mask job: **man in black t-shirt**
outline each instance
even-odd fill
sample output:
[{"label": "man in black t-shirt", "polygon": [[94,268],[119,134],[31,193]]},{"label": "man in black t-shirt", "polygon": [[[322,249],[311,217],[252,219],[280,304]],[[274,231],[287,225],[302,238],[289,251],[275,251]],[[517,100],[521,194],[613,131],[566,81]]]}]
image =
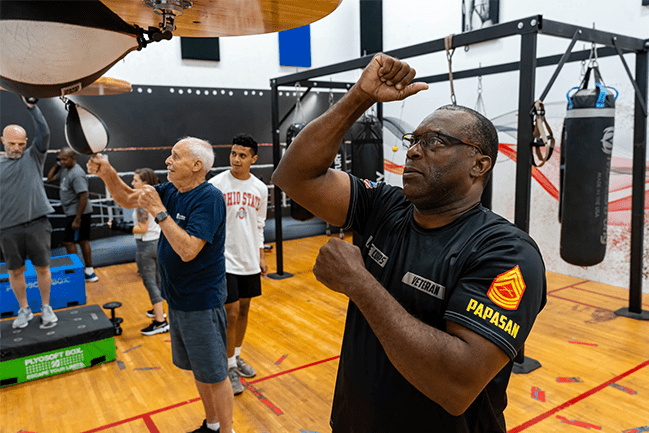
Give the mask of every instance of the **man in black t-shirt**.
[{"label": "man in black t-shirt", "polygon": [[365,69],[359,80],[335,106],[311,123],[295,138],[273,175],[272,182],[305,208],[333,225],[352,228],[362,237],[360,248],[334,237],[321,249],[314,267],[315,277],[327,287],[350,297],[331,419],[333,433],[374,433],[402,431],[431,432],[505,432],[506,389],[515,355],[520,350],[546,300],[545,268],[538,247],[527,234],[479,204],[482,192],[493,168],[498,150],[498,135],[492,124],[480,114],[463,106],[444,106],[425,118],[413,133],[403,136],[408,151],[403,176],[403,189],[364,180],[330,168],[344,134],[364,111],[375,103],[401,100],[429,87],[423,83],[411,83],[416,72],[405,63],[383,54],[377,54]]}]

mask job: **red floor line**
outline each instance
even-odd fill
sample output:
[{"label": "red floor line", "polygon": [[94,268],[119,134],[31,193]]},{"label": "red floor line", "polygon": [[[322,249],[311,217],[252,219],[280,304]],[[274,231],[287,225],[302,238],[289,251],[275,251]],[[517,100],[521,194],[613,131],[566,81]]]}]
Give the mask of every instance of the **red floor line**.
[{"label": "red floor line", "polygon": [[558,299],[564,300],[578,304],[582,305],[601,310],[611,311],[613,311],[606,308],[596,306],[577,301],[576,301],[572,299],[562,297],[554,295],[548,294],[548,296],[551,296]]},{"label": "red floor line", "polygon": [[[576,290],[578,290],[586,292],[591,293],[610,298],[625,301],[629,302],[628,301],[628,296],[627,298],[623,298],[618,296],[609,295],[599,292],[579,287],[575,287]],[[641,303],[644,304],[642,305],[649,306],[649,304],[645,303]]]},{"label": "red floor line", "polygon": [[[150,417],[152,415],[169,410],[195,402],[200,401],[200,397],[194,399],[182,402],[169,406],[142,414],[123,420],[89,430],[81,433],[93,433],[101,431],[124,424],[140,419],[144,420],[151,433],[157,433],[158,431]],[[339,355],[302,366],[298,367],[252,381],[247,382],[253,384],[280,376],[286,374],[303,369],[334,360],[340,357]],[[147,419],[151,421],[151,424],[147,423]]]},{"label": "red floor line", "polygon": [[92,433],[101,431],[124,424],[140,419],[150,418],[150,416],[158,413],[166,411],[192,403],[200,401],[200,398],[196,398],[182,402],[169,406],[132,417],[103,426],[98,427],[84,432],[82,433]]},{"label": "red floor line", "polygon": [[[591,282],[593,281],[587,280],[582,280],[582,281],[566,286],[555,289],[548,292],[548,296],[552,295],[556,292],[561,291],[567,289],[573,289],[595,294],[602,296],[624,301],[628,302],[628,298],[624,298],[616,296],[609,295],[599,292],[583,288],[578,286],[582,284]],[[642,306],[649,306],[649,304],[640,302]],[[559,299],[564,299],[563,297]]]},{"label": "red floor line", "polygon": [[569,407],[603,389],[631,374],[645,367],[649,366],[649,360],[648,360],[627,371],[580,395],[524,423],[507,431],[510,433],[518,433],[540,422],[558,412]]},{"label": "red floor line", "polygon": [[341,356],[337,356],[333,357],[302,366],[291,369],[258,379],[253,381],[249,381],[248,383],[253,384],[280,376],[296,371],[314,366],[323,363],[331,361],[339,358]]},{"label": "red floor line", "polygon": [[144,417],[143,415],[143,420],[148,429],[150,433],[160,433],[157,427],[153,421],[150,416],[146,415]]},{"label": "red floor line", "polygon": [[169,406],[159,409],[154,410],[144,414],[141,415],[143,416],[149,416],[154,415],[158,413],[167,411],[179,407],[196,402],[201,401],[201,400],[202,399],[199,397],[192,399]]},{"label": "red floor line", "polygon": [[548,290],[548,295],[553,293],[559,291],[571,288],[576,288],[575,286],[585,283],[590,282],[589,280],[582,280],[582,281],[571,284],[567,286],[562,287],[549,291]]},{"label": "red floor line", "polygon": [[243,384],[264,404],[270,409],[277,415],[282,415],[283,413],[281,409],[280,409],[264,396],[249,382],[242,380]]}]

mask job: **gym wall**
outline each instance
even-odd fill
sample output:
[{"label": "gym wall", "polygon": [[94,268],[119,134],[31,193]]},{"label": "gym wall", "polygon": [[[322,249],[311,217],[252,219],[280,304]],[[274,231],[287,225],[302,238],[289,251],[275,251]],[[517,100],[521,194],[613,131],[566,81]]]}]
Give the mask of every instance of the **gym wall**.
[{"label": "gym wall", "polygon": [[[165,162],[175,141],[186,136],[194,136],[209,140],[214,147],[215,155],[214,167],[208,178],[229,167],[229,153],[232,137],[243,132],[251,134],[260,143],[258,161],[253,167],[253,173],[268,185],[272,171],[272,143],[270,92],[266,90],[251,89],[198,88],[134,85],[130,93],[119,95],[74,97],[70,98],[102,119],[108,129],[109,143],[105,153],[118,172],[126,183],[130,184],[133,170],[144,167],[165,171]],[[58,150],[68,146],[63,132],[67,114],[64,103],[57,98],[41,99],[38,104],[48,122],[51,132],[50,152],[46,159],[43,178],[56,162]],[[34,137],[33,123],[23,102],[17,95],[2,91],[0,95],[0,125],[19,124],[26,129],[28,137]],[[290,114],[282,126],[280,140],[285,141],[285,130],[295,117],[308,122],[329,108],[329,93],[313,91],[304,98],[300,112]],[[113,236],[100,217],[101,210],[95,205],[91,239]],[[94,176],[89,176],[90,200],[106,197],[104,183]],[[296,97],[292,91],[283,91],[280,97],[280,115],[284,116],[295,104]],[[46,183],[46,190],[51,200],[59,200],[58,182]],[[52,248],[58,247],[62,236],[62,230],[54,230]],[[76,155],[77,162],[85,171],[89,155]],[[64,219],[55,216],[51,221],[55,229],[64,227]],[[269,198],[269,218],[273,217],[273,194]],[[160,181],[166,181],[166,174],[158,174]],[[56,214],[63,214],[59,206]]]}]

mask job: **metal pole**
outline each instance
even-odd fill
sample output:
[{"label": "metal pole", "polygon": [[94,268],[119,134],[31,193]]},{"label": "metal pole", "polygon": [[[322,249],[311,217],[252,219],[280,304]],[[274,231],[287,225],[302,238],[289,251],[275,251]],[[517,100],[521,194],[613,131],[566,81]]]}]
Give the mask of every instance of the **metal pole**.
[{"label": "metal pole", "polygon": [[[274,190],[275,231],[276,239],[276,262],[277,272],[268,275],[269,278],[276,279],[284,279],[292,276],[292,274],[284,273],[283,266],[283,249],[282,226],[282,191],[275,185]],[[271,119],[273,143],[273,161],[274,169],[277,169],[280,159],[280,140],[279,117],[279,110],[278,87],[276,80],[271,80]]]},{"label": "metal pole", "polygon": [[649,320],[649,311],[642,311],[643,246],[645,213],[645,197],[647,118],[643,106],[646,106],[647,98],[648,74],[648,55],[646,51],[636,53],[636,77],[635,82],[637,91],[635,100],[634,121],[634,152],[633,150],[631,233],[630,282],[629,307],[614,311],[618,315],[643,320]]},{"label": "metal pole", "polygon": [[533,127],[531,112],[534,102],[537,38],[537,33],[526,33],[521,36],[521,44],[519,84],[518,124],[517,145],[516,184],[515,217],[515,224],[525,232],[529,234],[530,210],[531,178],[532,157]]},{"label": "metal pole", "polygon": [[[517,143],[516,189],[515,212],[515,225],[529,234],[531,182],[533,127],[531,112],[534,102],[537,41],[537,32],[521,34],[521,44],[519,84],[518,126]],[[524,356],[524,345],[516,357],[512,371],[517,374],[527,374],[542,366],[538,361]]]}]

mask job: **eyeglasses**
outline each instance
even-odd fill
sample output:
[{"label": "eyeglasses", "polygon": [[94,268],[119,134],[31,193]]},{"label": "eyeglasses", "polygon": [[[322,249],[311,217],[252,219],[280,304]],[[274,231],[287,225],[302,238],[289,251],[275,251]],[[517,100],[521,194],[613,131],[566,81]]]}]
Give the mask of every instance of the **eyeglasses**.
[{"label": "eyeglasses", "polygon": [[429,151],[433,151],[440,147],[457,145],[461,144],[471,146],[477,149],[483,155],[485,154],[479,146],[447,135],[439,132],[429,131],[420,135],[416,135],[412,133],[404,134],[402,138],[402,144],[405,149],[408,150],[415,146],[417,143],[421,143],[421,147]]}]

